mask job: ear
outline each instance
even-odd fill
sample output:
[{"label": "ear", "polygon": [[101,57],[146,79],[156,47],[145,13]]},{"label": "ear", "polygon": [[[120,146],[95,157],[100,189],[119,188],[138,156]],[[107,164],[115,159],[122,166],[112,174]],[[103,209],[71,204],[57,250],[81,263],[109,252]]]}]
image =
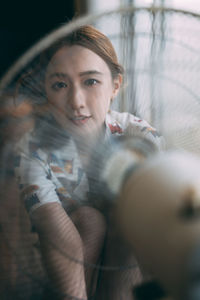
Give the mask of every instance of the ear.
[{"label": "ear", "polygon": [[121,74],[119,74],[118,77],[113,80],[113,88],[112,99],[114,99],[117,95],[120,89],[122,82],[123,79]]}]

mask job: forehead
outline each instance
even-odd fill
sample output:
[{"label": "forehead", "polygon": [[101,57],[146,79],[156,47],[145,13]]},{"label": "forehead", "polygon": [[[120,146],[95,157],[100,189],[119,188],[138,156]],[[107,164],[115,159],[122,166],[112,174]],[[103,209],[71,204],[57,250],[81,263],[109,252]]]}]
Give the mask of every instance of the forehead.
[{"label": "forehead", "polygon": [[78,45],[74,45],[72,46],[64,46],[57,51],[53,56],[50,61],[48,65],[47,70],[48,73],[52,71],[70,71],[75,70],[79,72],[83,72],[86,70],[94,70],[94,69],[102,73],[110,73],[109,67],[108,66],[104,60],[98,55],[94,52],[87,48]]}]

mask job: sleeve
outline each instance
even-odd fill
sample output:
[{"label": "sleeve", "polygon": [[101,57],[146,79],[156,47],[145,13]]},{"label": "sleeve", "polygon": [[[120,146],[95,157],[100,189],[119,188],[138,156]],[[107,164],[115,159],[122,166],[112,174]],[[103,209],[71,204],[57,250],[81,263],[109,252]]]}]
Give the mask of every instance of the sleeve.
[{"label": "sleeve", "polygon": [[20,154],[17,158],[17,164],[15,167],[15,172],[20,191],[21,198],[24,202],[25,206],[27,210],[30,214],[35,210],[41,206],[49,203],[56,202],[61,203],[58,196],[56,192],[56,186],[52,179],[51,171],[48,165],[36,158],[28,156],[24,154]]},{"label": "sleeve", "polygon": [[[114,135],[123,135],[131,137],[137,137],[137,136],[145,139],[148,140],[155,145],[156,149],[160,151],[165,149],[166,145],[164,137],[153,127],[145,120],[142,119],[130,113],[126,112],[122,112],[122,113],[114,111],[110,111],[107,115],[107,125],[111,130],[111,134]],[[111,128],[109,127],[112,126]]]},{"label": "sleeve", "polygon": [[146,121],[134,116],[129,114],[126,121],[126,135],[130,136],[135,135],[143,137],[148,140],[152,142],[156,147],[160,152],[166,148],[166,145],[164,137],[153,127]]}]

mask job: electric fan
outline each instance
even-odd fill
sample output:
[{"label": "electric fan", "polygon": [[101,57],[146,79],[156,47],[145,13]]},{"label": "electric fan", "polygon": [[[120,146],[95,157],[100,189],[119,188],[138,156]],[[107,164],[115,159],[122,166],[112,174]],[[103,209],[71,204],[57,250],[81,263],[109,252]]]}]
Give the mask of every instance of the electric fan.
[{"label": "electric fan", "polygon": [[[39,103],[43,96],[35,87],[41,83],[38,79],[24,92],[20,80],[37,68],[39,58],[41,53],[53,45],[56,41],[69,34],[81,26],[88,24],[92,25],[106,34],[112,42],[125,71],[123,85],[120,93],[113,103],[113,109],[122,112],[128,112],[148,121],[165,138],[166,151],[177,151],[163,158],[153,158],[154,166],[148,161],[146,168],[134,172],[136,183],[134,187],[141,199],[147,197],[141,186],[142,178],[147,181],[146,191],[156,199],[161,197],[167,201],[168,186],[179,197],[173,184],[177,181],[177,187],[181,189],[190,182],[187,196],[187,209],[183,207],[187,215],[191,214],[194,219],[189,223],[188,218],[183,216],[182,240],[184,241],[181,245],[191,251],[197,242],[198,222],[198,199],[194,204],[192,198],[198,198],[198,172],[200,145],[199,141],[200,107],[200,91],[199,78],[200,74],[199,14],[163,7],[137,7],[131,6],[99,14],[82,17],[62,26],[46,36],[22,56],[7,72],[1,79],[0,84],[1,110],[0,114],[1,146],[1,164],[0,233],[1,239],[0,254],[1,278],[0,289],[1,299],[56,299],[58,293],[52,287],[42,260],[38,236],[31,223],[20,196],[14,173],[14,166],[16,162],[15,150],[19,143],[34,126],[35,118],[33,106],[42,119],[45,112],[44,103]],[[129,288],[129,292],[119,295],[119,299],[156,299],[149,289],[146,297],[142,292],[145,286],[137,290],[141,283],[142,272],[146,283],[151,282],[151,277],[161,283],[161,288],[178,299],[183,296],[180,291],[184,290],[183,282],[187,282],[188,277],[174,283],[170,279],[169,273],[174,267],[167,269],[168,275],[159,277],[164,271],[166,265],[174,263],[179,255],[174,236],[163,244],[163,248],[169,244],[170,251],[175,251],[172,262],[167,255],[166,261],[158,260],[162,247],[153,240],[147,256],[146,251],[140,251],[140,247],[147,249],[148,234],[152,237],[151,229],[144,232],[149,223],[143,223],[137,228],[137,222],[145,216],[145,209],[151,212],[150,221],[155,217],[154,230],[157,226],[161,243],[165,229],[173,223],[170,217],[173,213],[173,205],[168,217],[162,212],[162,206],[152,200],[152,211],[145,207],[147,203],[142,200],[143,206],[130,204],[130,185],[123,191],[128,199],[126,207],[119,199],[119,206],[112,202],[111,206],[117,209],[118,222],[122,224],[121,229],[125,239],[133,245],[128,251],[134,253],[134,246],[138,242],[137,238],[143,240],[135,247],[141,267],[139,271],[136,259],[113,261],[111,253],[109,263],[102,260],[94,265],[86,261],[77,259],[73,253],[60,253],[73,262],[98,271],[97,290],[94,299],[111,299],[111,290],[118,288],[113,283],[117,273],[122,285]],[[38,132],[45,145],[55,145],[54,133],[64,140],[68,138],[59,130],[50,119],[45,119]],[[93,148],[94,152],[100,156],[99,161],[105,164],[96,163],[95,158],[91,160],[92,169],[99,174],[106,165],[106,150]],[[113,231],[114,240],[111,246],[113,253],[119,253],[120,257],[127,256],[122,244],[118,244]],[[187,238],[188,248],[184,240],[184,228],[191,227],[195,223],[195,233],[191,231],[194,240]],[[179,276],[183,271],[180,266],[186,256],[184,250],[177,266],[181,271],[173,274]],[[61,299],[81,299],[72,295],[59,295]],[[166,226],[159,228],[162,216],[166,216]],[[142,140],[138,150],[150,147]],[[154,180],[148,178],[150,170],[155,174]],[[189,293],[185,299],[197,299],[194,295]],[[107,279],[102,288],[101,279],[104,274]],[[134,280],[130,282],[130,269],[134,274]],[[135,216],[135,209],[139,209],[138,220]],[[189,178],[181,175],[188,170]],[[159,181],[156,189],[156,181],[159,177],[164,179]],[[187,291],[193,286],[190,280]],[[43,74],[44,70],[40,69],[37,74]],[[169,186],[164,184],[165,180],[170,182]],[[45,135],[47,129],[52,135]],[[198,257],[195,251],[192,258]],[[168,168],[168,162],[174,167]],[[132,222],[132,216],[138,221]],[[103,250],[106,257],[106,245]],[[190,189],[194,182],[195,189]],[[177,241],[179,236],[177,227]],[[101,188],[98,193],[101,197]],[[186,229],[187,235],[191,233]],[[56,243],[51,247],[57,247]],[[134,297],[134,287],[136,292]]]}]

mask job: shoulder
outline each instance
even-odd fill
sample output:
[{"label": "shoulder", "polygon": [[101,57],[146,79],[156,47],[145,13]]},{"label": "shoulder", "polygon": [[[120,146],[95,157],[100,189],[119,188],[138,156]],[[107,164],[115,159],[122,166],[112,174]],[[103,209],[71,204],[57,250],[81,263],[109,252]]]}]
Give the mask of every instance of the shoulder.
[{"label": "shoulder", "polygon": [[108,119],[111,123],[116,122],[124,129],[126,129],[130,124],[136,126],[142,127],[143,126],[151,126],[146,121],[130,113],[126,112],[124,112],[110,111],[108,114]]},{"label": "shoulder", "polygon": [[39,175],[46,177],[47,172],[49,175],[48,154],[43,150],[42,150],[34,140],[33,136],[30,133],[22,138],[16,146],[15,153],[14,167],[14,172],[18,181],[27,183],[32,180],[33,180],[34,177],[34,181]]},{"label": "shoulder", "polygon": [[24,136],[17,144],[15,148],[15,151],[17,155],[28,159],[28,158],[31,159],[38,160],[45,163],[47,160],[48,156],[48,152],[39,147],[37,140],[35,139],[33,134],[31,133],[25,135]]},{"label": "shoulder", "polygon": [[136,134],[139,132],[151,131],[152,132],[156,131],[148,122],[132,114],[127,112],[123,112],[111,111],[107,114],[106,123],[107,127],[109,128],[112,134],[113,134],[117,133],[127,135],[125,134],[132,135]]},{"label": "shoulder", "polygon": [[158,131],[145,120],[127,112],[123,112],[111,111],[107,114],[106,120],[106,124],[111,134],[118,135],[136,136],[140,136],[146,138],[150,140],[160,149],[164,149],[165,147],[165,142],[163,138]]}]

